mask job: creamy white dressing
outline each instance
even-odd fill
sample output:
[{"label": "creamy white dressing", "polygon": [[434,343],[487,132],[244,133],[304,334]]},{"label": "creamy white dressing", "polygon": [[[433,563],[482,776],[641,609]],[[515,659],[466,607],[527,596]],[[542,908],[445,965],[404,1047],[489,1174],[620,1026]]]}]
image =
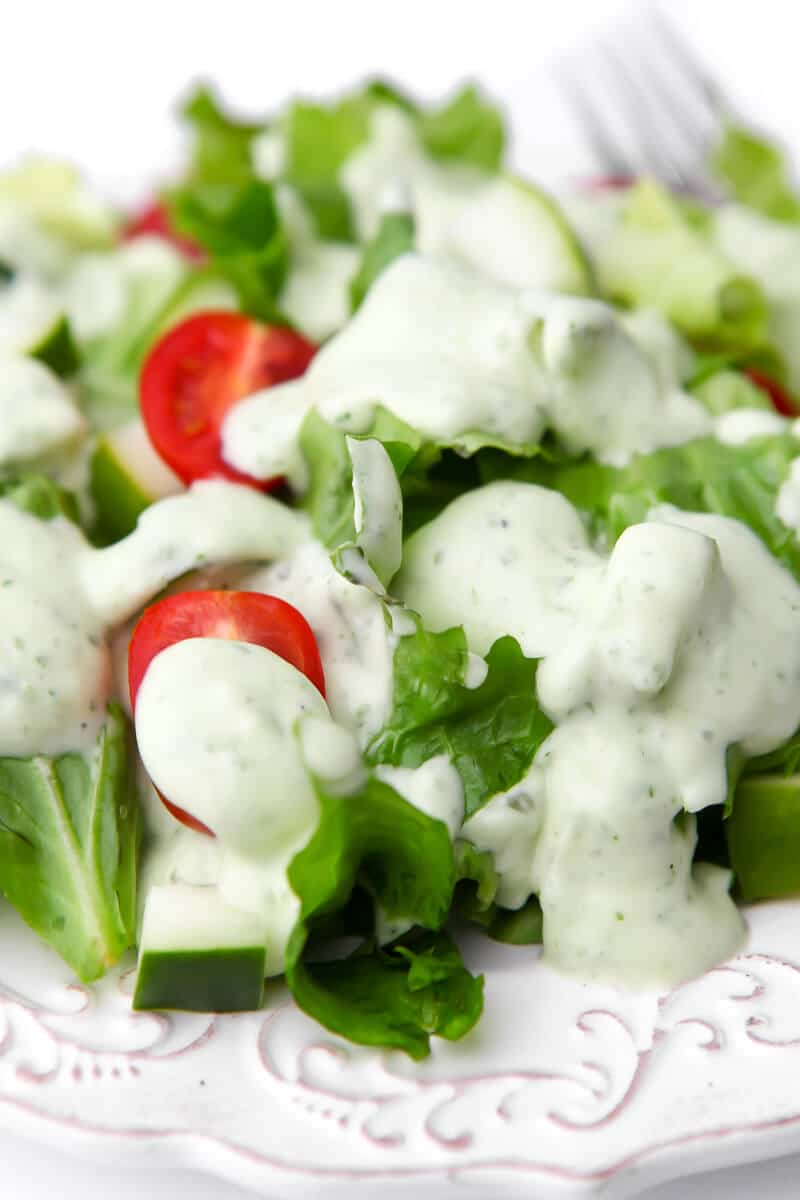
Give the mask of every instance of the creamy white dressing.
[{"label": "creamy white dressing", "polygon": [[[530,485],[503,482],[467,494],[410,539],[395,589],[435,630],[463,621],[472,648],[482,653],[495,638],[512,631],[528,654],[543,657],[537,677],[540,703],[557,725],[535,759],[541,774],[541,825],[528,884],[540,896],[545,918],[545,956],[558,966],[585,976],[641,984],[669,984],[698,973],[736,950],[743,936],[743,923],[727,892],[728,875],[712,867],[691,868],[695,830],[688,814],[726,799],[726,747],[737,743],[750,755],[779,746],[800,723],[800,587],[746,527],[729,519],[658,508],[646,524],[629,527],[608,557],[591,549],[576,512],[561,496]],[[479,844],[502,852],[502,824],[515,828],[502,803],[474,821]],[[521,864],[512,857],[509,893],[519,900],[525,889]],[[480,574],[465,568],[479,560]]]},{"label": "creamy white dressing", "polygon": [[620,325],[646,355],[654,367],[663,390],[678,389],[692,373],[696,357],[693,350],[660,312],[651,308],[642,308],[619,313]]},{"label": "creamy white dressing", "polygon": [[776,512],[781,521],[789,528],[800,534],[800,456],[792,462],[789,474],[779,490],[776,502]]},{"label": "creamy white dressing", "polygon": [[486,186],[487,176],[477,169],[461,166],[442,166],[428,156],[421,145],[411,118],[395,105],[378,107],[372,116],[371,136],[365,144],[348,157],[340,173],[340,180],[352,203],[359,238],[365,242],[376,235],[383,212],[387,186],[399,184],[408,196],[415,217],[417,247],[424,252],[441,250],[455,218],[467,201]]},{"label": "creamy white dressing", "polygon": [[462,825],[464,816],[464,795],[461,777],[446,755],[441,754],[433,757],[417,768],[380,765],[375,769],[376,776],[396,790],[405,800],[432,818],[444,822],[453,838]]},{"label": "creamy white dressing", "polygon": [[130,616],[174,578],[203,563],[281,558],[307,536],[307,521],[284,506],[247,488],[223,482],[206,482],[148,508],[132,535],[104,550],[90,547],[80,530],[62,517],[46,522],[21,511],[8,501],[0,502],[0,755],[54,754],[91,746],[97,737],[112,690],[111,658],[106,632]]},{"label": "creamy white dressing", "polygon": [[148,312],[156,313],[161,303],[165,303],[186,272],[185,260],[179,251],[162,237],[142,235],[108,251],[96,251],[80,256],[67,274],[59,291],[72,328],[79,339],[83,341],[111,331],[123,321],[129,321],[134,325]]},{"label": "creamy white dressing", "polygon": [[384,584],[388,583],[400,567],[402,556],[402,531],[403,503],[400,484],[390,458],[382,443],[375,439],[360,439],[347,437],[346,444],[353,471],[354,522],[357,542],[372,569]]},{"label": "creamy white dressing", "polygon": [[178,642],[156,655],[148,667],[137,698],[135,726],[140,755],[151,779],[170,800],[203,822],[216,834],[213,840],[187,829],[158,839],[148,874],[149,885],[175,884],[213,887],[221,902],[242,913],[257,914],[267,953],[267,971],[271,976],[282,972],[288,938],[299,916],[300,904],[288,881],[287,866],[317,828],[319,807],[310,772],[319,776],[333,793],[348,793],[363,781],[364,769],[354,734],[334,722],[323,698],[310,681],[293,666],[263,647],[238,641],[198,638]]},{"label": "creamy white dressing", "polygon": [[777,413],[764,409],[752,409],[743,408],[731,410],[716,417],[714,424],[714,430],[717,440],[724,444],[736,446],[758,437],[780,435],[791,431],[791,422]]},{"label": "creamy white dressing", "polygon": [[520,908],[535,889],[534,865],[543,816],[544,786],[543,773],[538,763],[534,762],[524,777],[508,791],[496,794],[479,810],[463,823],[460,833],[479,850],[492,853],[498,884],[495,900],[502,906],[514,910]]},{"label": "creamy white dressing", "polygon": [[108,625],[118,624],[172,580],[189,571],[206,565],[282,558],[308,536],[308,522],[305,516],[250,488],[221,481],[201,481],[182,493],[157,502],[143,512],[134,531],[125,539],[101,551],[89,551],[81,563],[84,586],[88,601]]},{"label": "creamy white dressing", "polygon": [[298,546],[294,553],[244,578],[241,587],[275,595],[293,605],[305,616],[316,638],[324,671],[328,704],[336,721],[355,732],[362,747],[385,723],[391,710],[392,666],[396,637],[389,624],[384,604],[371,590],[347,580],[334,567],[325,549],[318,542],[308,541]]},{"label": "creamy white dressing", "polygon": [[572,451],[590,450],[606,462],[624,462],[634,453],[683,442],[710,430],[710,416],[700,404],[676,388],[662,389],[656,368],[623,329],[612,308],[599,302],[505,287],[451,261],[408,254],[392,264],[375,283],[353,320],[321,350],[302,379],[248,397],[229,414],[223,426],[223,453],[234,466],[260,478],[285,473],[302,486],[304,470],[298,444],[298,431],[307,412],[315,407],[325,419],[354,434],[368,430],[376,405],[382,405],[430,439],[450,445],[469,445],[475,434],[517,447],[538,442],[547,427],[555,429]]},{"label": "creamy white dressing", "polygon": [[56,323],[62,310],[57,297],[53,291],[32,274],[20,273],[9,282],[0,284],[0,355],[24,353],[34,348]]},{"label": "creamy white dressing", "polygon": [[226,844],[239,852],[259,856],[295,844],[298,837],[315,827],[318,817],[317,799],[301,756],[295,728],[302,716],[327,717],[325,701],[310,681],[292,665],[264,647],[239,641],[209,638],[192,638],[175,643],[155,656],[147,669],[138,694],[135,721],[137,741],[143,763],[156,787],[176,804],[203,822]]},{"label": "creamy white dressing", "polygon": [[0,352],[0,467],[29,462],[57,452],[81,437],[86,432],[86,425],[69,389],[53,372],[36,360],[21,356],[4,356]]},{"label": "creamy white dressing", "polygon": [[303,332],[314,341],[324,341],[347,322],[351,311],[350,284],[359,267],[361,256],[360,248],[353,245],[323,240],[316,236],[309,217],[292,188],[282,184],[277,190],[279,209],[285,225],[290,247],[290,257],[287,278],[278,300],[279,306]]}]

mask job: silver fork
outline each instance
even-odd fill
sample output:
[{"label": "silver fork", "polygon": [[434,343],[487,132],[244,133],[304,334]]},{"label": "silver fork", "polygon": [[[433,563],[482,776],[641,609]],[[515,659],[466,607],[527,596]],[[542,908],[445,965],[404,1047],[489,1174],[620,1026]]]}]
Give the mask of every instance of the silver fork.
[{"label": "silver fork", "polygon": [[699,194],[712,200],[723,195],[718,181],[708,172],[708,153],[720,135],[723,121],[734,113],[729,100],[689,46],[655,6],[647,5],[647,17],[643,25],[626,29],[617,46],[606,37],[593,39],[581,59],[584,66],[579,71],[577,63],[563,64],[559,70],[559,82],[602,173],[610,177],[629,178],[644,174],[652,175],[670,187]]}]

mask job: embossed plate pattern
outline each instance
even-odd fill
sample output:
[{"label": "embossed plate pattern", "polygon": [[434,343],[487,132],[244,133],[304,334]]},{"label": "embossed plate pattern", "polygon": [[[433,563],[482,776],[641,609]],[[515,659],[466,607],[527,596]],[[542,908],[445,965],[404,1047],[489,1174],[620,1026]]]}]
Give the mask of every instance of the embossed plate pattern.
[{"label": "embossed plate pattern", "polygon": [[500,1197],[632,1196],[649,1184],[692,1171],[800,1149],[800,926],[798,904],[784,903],[751,909],[752,940],[744,953],[728,964],[667,994],[631,995],[562,978],[537,961],[536,952],[469,938],[464,947],[469,962],[486,973],[486,1012],[477,1030],[461,1044],[437,1043],[432,1057],[422,1064],[344,1044],[299,1013],[282,987],[272,988],[264,1012],[224,1017],[136,1014],[129,1009],[130,972],[123,971],[92,988],[74,985],[65,969],[6,909],[0,917],[0,1121],[7,1128],[32,1128],[54,1142],[131,1161],[194,1163],[275,1197],[352,1198],[354,1184],[420,1200],[463,1192]]}]

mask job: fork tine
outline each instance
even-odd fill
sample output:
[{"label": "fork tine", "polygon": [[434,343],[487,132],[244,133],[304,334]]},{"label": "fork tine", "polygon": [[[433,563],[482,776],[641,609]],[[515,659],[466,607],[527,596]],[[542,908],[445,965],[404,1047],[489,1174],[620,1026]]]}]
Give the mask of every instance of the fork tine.
[{"label": "fork tine", "polygon": [[637,146],[641,160],[652,173],[669,184],[674,184],[685,188],[688,184],[688,178],[675,154],[671,153],[665,142],[659,119],[653,108],[647,88],[643,86],[617,51],[605,43],[601,43],[604,56],[626,99],[621,106],[621,110]]},{"label": "fork tine", "polygon": [[712,116],[718,119],[722,115],[732,115],[733,108],[723,90],[713,77],[709,75],[692,49],[667,18],[659,5],[653,4],[650,11],[650,24],[663,44],[668,46],[673,59],[684,77],[703,98]]},{"label": "fork tine", "polygon": [[682,172],[688,182],[710,200],[723,198],[720,187],[707,165],[709,153],[719,133],[718,125],[711,120],[705,103],[697,96],[698,104],[690,106],[686,101],[685,94],[679,91],[660,69],[648,63],[648,85],[660,111],[669,122],[673,133],[673,144],[679,154]]},{"label": "fork tine", "polygon": [[635,174],[635,166],[606,122],[600,117],[596,106],[580,81],[569,70],[561,70],[560,75],[560,82],[567,99],[577,118],[591,150],[603,170],[614,176],[627,177]]}]

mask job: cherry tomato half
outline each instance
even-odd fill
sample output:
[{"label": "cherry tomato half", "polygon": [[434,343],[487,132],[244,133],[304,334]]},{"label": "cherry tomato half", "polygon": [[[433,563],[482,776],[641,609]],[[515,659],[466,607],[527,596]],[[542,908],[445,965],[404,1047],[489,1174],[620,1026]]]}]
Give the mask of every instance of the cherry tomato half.
[{"label": "cherry tomato half", "polygon": [[153,201],[137,215],[128,221],[122,231],[122,239],[128,241],[143,235],[153,235],[158,236],[169,242],[188,259],[194,261],[201,261],[206,257],[201,247],[191,239],[177,232],[172,226],[167,208],[164,204],[158,201]]},{"label": "cherry tomato half", "polygon": [[238,313],[208,310],[191,316],[168,331],[150,351],[140,376],[140,402],[143,421],[155,450],[186,484],[200,478],[221,477],[268,491],[279,485],[281,479],[257,480],[234,469],[224,461],[221,451],[221,428],[226,413],[242,398],[264,388],[303,375],[317,348],[303,337],[287,328],[262,324]]},{"label": "cherry tomato half", "polygon": [[[207,637],[237,640],[265,647],[294,666],[325,696],[324,674],[316,640],[310,626],[299,611],[281,599],[258,592],[208,590],[179,593],[168,597],[147,608],[134,629],[128,651],[128,674],[131,705],[135,714],[138,692],[149,664],[157,654],[171,645],[188,638]],[[180,822],[197,831],[214,836],[208,827],[183,809],[173,804],[159,792],[165,807]]]},{"label": "cherry tomato half", "polygon": [[778,382],[758,369],[749,367],[744,370],[745,375],[768,396],[775,409],[779,414],[789,418],[800,416],[800,410],[789,392]]}]

